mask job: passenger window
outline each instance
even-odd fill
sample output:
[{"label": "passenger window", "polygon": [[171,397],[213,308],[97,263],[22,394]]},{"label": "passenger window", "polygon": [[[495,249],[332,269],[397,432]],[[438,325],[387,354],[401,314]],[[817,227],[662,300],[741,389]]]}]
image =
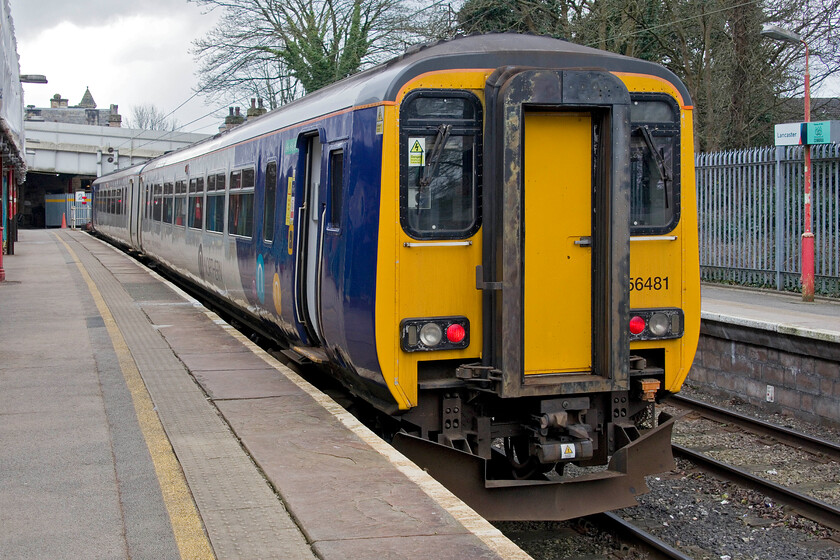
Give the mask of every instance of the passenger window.
[{"label": "passenger window", "polygon": [[225,188],[225,173],[220,173],[208,177],[206,205],[206,217],[205,226],[207,231],[218,232],[223,232],[224,226]]},{"label": "passenger window", "polygon": [[201,229],[202,227],[204,184],[204,177],[197,177],[190,180],[189,185],[189,192],[187,214],[189,228]]},{"label": "passenger window", "polygon": [[680,147],[679,108],[671,97],[663,94],[638,94],[633,96],[631,108],[630,185],[631,204],[630,209],[630,225],[632,234],[651,234],[666,233],[672,230],[679,220],[680,198]]},{"label": "passenger window", "polygon": [[330,202],[329,217],[327,227],[339,230],[341,222],[341,214],[343,199],[344,162],[343,149],[330,152],[329,168],[330,178],[329,189],[330,187]]},{"label": "passenger window", "polygon": [[175,183],[174,214],[174,223],[178,226],[184,226],[184,211],[186,203],[186,190],[187,188],[185,180],[180,180]]},{"label": "passenger window", "polygon": [[272,242],[274,238],[276,207],[277,175],[277,163],[273,161],[267,164],[265,178],[265,196],[263,222],[263,236],[265,241]]},{"label": "passenger window", "polygon": [[154,184],[153,191],[154,195],[153,204],[153,220],[157,221],[161,221],[162,211],[162,206],[163,192],[161,184]]},{"label": "passenger window", "polygon": [[254,173],[253,169],[231,171],[228,219],[228,232],[232,235],[247,237],[253,237],[253,225]]},{"label": "passenger window", "polygon": [[400,174],[401,180],[400,191],[401,223],[407,234],[415,238],[465,238],[473,234],[480,226],[479,204],[482,112],[478,99],[467,91],[415,91],[404,100],[401,111]]},{"label": "passenger window", "polygon": [[162,221],[166,223],[172,223],[173,211],[173,183],[169,182],[165,182],[163,188],[163,216]]}]

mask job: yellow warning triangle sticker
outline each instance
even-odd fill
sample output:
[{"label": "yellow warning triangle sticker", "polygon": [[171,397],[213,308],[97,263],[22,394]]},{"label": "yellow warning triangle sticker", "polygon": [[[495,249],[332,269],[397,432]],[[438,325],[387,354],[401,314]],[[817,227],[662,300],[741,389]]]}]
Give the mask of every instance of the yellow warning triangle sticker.
[{"label": "yellow warning triangle sticker", "polygon": [[570,454],[573,453],[573,449],[572,447],[567,445],[564,450],[565,455],[566,454]]},{"label": "yellow warning triangle sticker", "polygon": [[415,154],[419,153],[423,153],[423,148],[420,144],[418,140],[415,140],[415,141],[410,150],[410,153],[415,153]]}]

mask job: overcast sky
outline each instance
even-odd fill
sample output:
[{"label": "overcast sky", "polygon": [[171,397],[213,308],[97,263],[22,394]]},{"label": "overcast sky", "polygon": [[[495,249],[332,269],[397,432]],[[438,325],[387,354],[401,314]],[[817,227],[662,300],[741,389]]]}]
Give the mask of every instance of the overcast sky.
[{"label": "overcast sky", "polygon": [[[212,28],[218,17],[218,11],[206,14],[206,9],[181,0],[10,0],[22,74],[46,74],[49,84],[24,84],[24,103],[49,108],[49,101],[57,92],[72,105],[78,105],[88,86],[100,110],[116,103],[124,119],[131,116],[132,106],[152,104],[168,113],[189,99],[197,82],[196,65],[190,53],[191,42]],[[199,94],[172,115],[185,132],[215,133],[227,113],[227,109],[204,105],[204,99]],[[216,108],[216,113],[191,124],[186,124],[210,113]]]}]

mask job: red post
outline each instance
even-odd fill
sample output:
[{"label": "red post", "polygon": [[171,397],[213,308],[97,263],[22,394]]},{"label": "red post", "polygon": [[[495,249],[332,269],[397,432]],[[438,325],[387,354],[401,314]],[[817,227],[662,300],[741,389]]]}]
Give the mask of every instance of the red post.
[{"label": "red post", "polygon": [[5,281],[5,271],[3,267],[3,249],[2,245],[3,233],[3,227],[0,223],[0,282]]},{"label": "red post", "polygon": [[[804,145],[805,154],[804,167],[804,231],[802,235],[801,250],[801,273],[802,295],[803,301],[810,302],[814,301],[815,251],[815,242],[811,227],[811,182],[812,177],[810,145]],[[804,101],[805,123],[810,122],[810,81],[808,44],[802,41],[805,46],[805,70]]]}]

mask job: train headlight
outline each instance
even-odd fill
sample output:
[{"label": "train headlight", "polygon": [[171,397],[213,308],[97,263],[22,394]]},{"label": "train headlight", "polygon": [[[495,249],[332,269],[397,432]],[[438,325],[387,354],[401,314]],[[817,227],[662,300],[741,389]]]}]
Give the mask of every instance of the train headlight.
[{"label": "train headlight", "polygon": [[443,333],[441,327],[435,323],[425,323],[420,329],[420,340],[426,347],[433,347],[438,345],[441,341]]},{"label": "train headlight", "polygon": [[630,341],[643,340],[656,340],[680,338],[683,334],[683,310],[676,308],[663,308],[659,309],[631,309],[629,325]]},{"label": "train headlight", "polygon": [[648,327],[652,335],[659,337],[666,335],[670,328],[670,320],[664,313],[655,313],[651,315],[648,323]]},{"label": "train headlight", "polygon": [[469,320],[463,316],[453,316],[451,317],[436,317],[404,319],[400,325],[400,339],[402,349],[407,352],[462,349],[469,346]]}]

